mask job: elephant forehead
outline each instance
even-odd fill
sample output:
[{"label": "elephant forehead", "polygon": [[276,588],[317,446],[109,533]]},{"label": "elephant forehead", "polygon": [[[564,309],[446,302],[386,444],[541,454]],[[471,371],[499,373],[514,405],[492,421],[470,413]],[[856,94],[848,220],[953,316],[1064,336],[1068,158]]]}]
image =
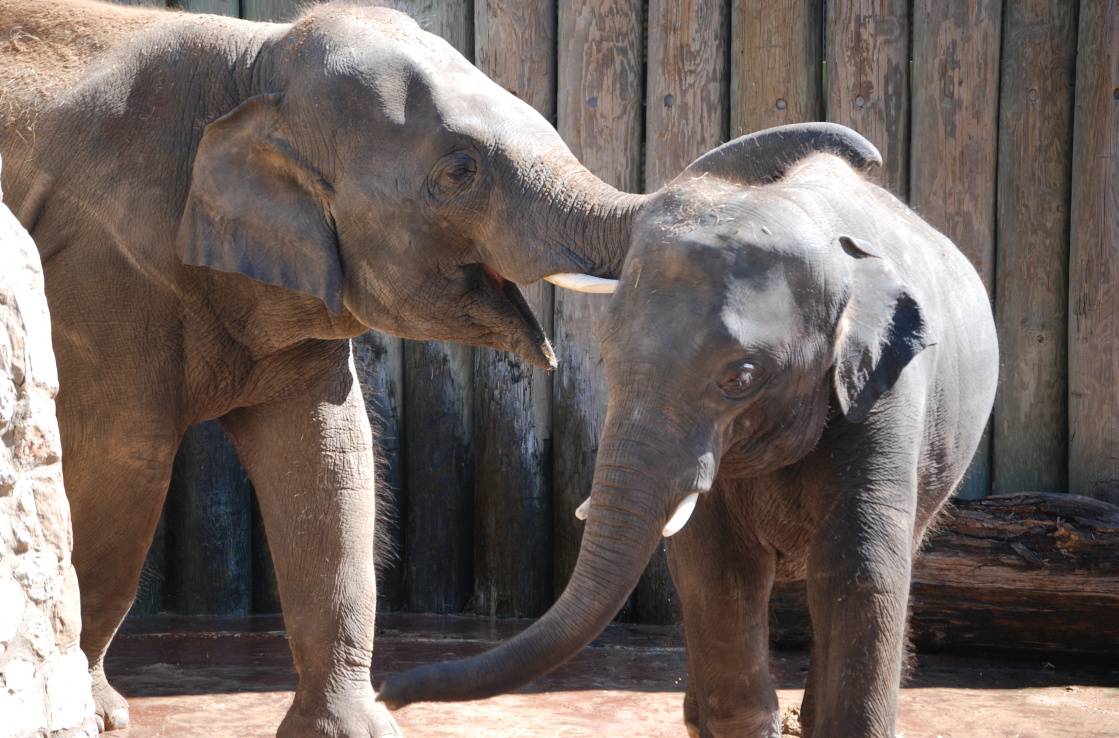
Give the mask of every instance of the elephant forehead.
[{"label": "elephant forehead", "polygon": [[778,265],[764,271],[743,276],[729,275],[726,279],[719,316],[723,326],[732,338],[744,346],[765,346],[773,348],[779,347],[793,337],[802,335],[806,324],[793,285],[785,276],[784,266]]}]

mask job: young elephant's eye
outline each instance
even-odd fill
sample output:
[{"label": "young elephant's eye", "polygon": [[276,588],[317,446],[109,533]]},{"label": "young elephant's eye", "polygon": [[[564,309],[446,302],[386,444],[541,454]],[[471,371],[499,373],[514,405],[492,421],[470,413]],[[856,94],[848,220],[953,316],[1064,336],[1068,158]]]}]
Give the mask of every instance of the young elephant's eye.
[{"label": "young elephant's eye", "polygon": [[457,194],[467,188],[473,180],[477,172],[477,163],[474,157],[467,151],[457,151],[444,157],[439,163],[434,171],[430,186],[433,194],[439,197],[446,197]]},{"label": "young elephant's eye", "polygon": [[749,361],[739,361],[729,366],[720,384],[720,388],[725,396],[729,399],[740,399],[748,395],[759,383],[762,372],[761,367]]}]

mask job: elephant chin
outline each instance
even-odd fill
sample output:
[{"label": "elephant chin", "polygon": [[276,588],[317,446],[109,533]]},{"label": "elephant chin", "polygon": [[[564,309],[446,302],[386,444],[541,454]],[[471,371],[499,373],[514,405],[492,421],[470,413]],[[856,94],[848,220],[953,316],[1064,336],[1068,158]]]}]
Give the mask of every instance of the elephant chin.
[{"label": "elephant chin", "polygon": [[[497,305],[497,313],[504,326],[493,326],[500,345],[494,347],[513,352],[535,367],[551,370],[557,366],[557,360],[552,346],[542,326],[518,287],[491,267],[481,264],[484,277],[485,302]],[[486,317],[491,317],[494,311],[486,310]]]}]

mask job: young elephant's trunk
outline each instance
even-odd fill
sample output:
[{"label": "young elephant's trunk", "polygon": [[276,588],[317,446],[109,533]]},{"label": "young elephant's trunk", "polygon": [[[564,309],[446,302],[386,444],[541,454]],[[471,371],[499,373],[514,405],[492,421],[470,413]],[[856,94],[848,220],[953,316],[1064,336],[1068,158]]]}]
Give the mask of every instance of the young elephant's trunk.
[{"label": "young elephant's trunk", "polygon": [[380,689],[379,699],[393,709],[420,701],[458,701],[482,699],[512,690],[552,670],[582,649],[603,630],[625,602],[658,544],[666,521],[664,501],[648,491],[622,487],[619,482],[632,483],[634,465],[609,463],[610,451],[604,446],[596,472],[589,516],[577,564],[570,580],[559,600],[543,617],[513,639],[479,656],[459,661],[426,665],[392,676]]}]

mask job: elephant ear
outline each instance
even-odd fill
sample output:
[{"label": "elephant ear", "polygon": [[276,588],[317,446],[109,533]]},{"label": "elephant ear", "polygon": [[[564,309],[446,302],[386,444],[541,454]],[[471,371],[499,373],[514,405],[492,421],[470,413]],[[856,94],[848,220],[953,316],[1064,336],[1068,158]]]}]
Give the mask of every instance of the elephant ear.
[{"label": "elephant ear", "polygon": [[882,164],[881,155],[873,144],[853,129],[834,123],[819,122],[778,126],[742,136],[726,143],[699,157],[687,167],[678,179],[687,179],[708,175],[744,184],[757,185],[769,183],[781,178],[790,167],[811,154],[825,152],[839,156],[861,172]]},{"label": "elephant ear", "polygon": [[302,163],[284,137],[278,95],[261,95],[248,100],[205,128],[193,166],[191,186],[178,232],[177,253],[184,264],[241,274],[259,281],[317,297],[335,314],[342,311],[342,273],[335,229],[328,213],[329,185]]},{"label": "elephant ear", "polygon": [[840,236],[839,245],[853,261],[850,295],[841,318],[835,346],[834,387],[842,411],[847,420],[854,423],[863,423],[877,400],[893,386],[908,363],[925,348],[936,344],[920,305],[887,260],[873,253],[869,245],[848,236]]}]

